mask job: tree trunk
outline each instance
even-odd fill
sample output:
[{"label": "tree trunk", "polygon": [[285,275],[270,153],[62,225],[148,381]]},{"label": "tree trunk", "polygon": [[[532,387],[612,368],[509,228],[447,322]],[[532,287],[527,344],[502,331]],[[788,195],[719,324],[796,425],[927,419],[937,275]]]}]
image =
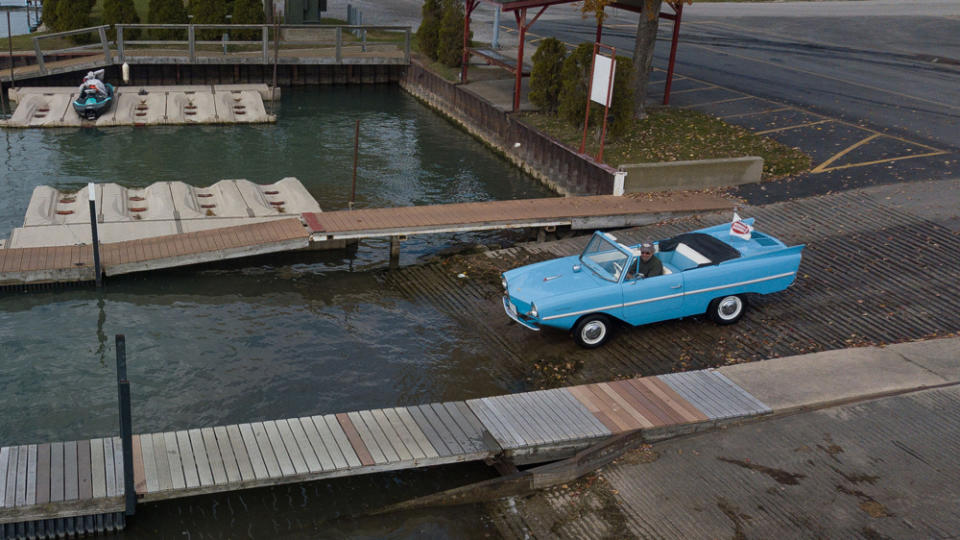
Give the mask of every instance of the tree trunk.
[{"label": "tree trunk", "polygon": [[645,106],[648,80],[652,65],[659,22],[659,15],[662,5],[662,0],[644,0],[643,11],[640,15],[637,30],[633,59],[637,72],[634,95],[635,103],[635,113],[637,120],[646,117]]}]

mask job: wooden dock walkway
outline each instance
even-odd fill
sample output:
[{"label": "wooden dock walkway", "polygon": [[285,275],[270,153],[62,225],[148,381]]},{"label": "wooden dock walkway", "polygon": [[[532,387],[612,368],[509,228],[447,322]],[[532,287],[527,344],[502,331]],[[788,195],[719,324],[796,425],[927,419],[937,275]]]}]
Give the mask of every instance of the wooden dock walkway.
[{"label": "wooden dock walkway", "polygon": [[[771,413],[771,409],[716,371],[711,370],[633,379],[461,401],[321,415],[133,436],[133,473],[138,500],[146,502],[211,493],[469,461],[500,459],[520,465],[565,458],[591,445],[622,433],[648,429],[651,439],[688,432],[727,420]],[[81,531],[96,524],[95,516],[115,516],[124,509],[123,458],[118,437],[87,440],[0,447],[0,539],[29,531],[36,538],[52,537],[58,528]]]}]

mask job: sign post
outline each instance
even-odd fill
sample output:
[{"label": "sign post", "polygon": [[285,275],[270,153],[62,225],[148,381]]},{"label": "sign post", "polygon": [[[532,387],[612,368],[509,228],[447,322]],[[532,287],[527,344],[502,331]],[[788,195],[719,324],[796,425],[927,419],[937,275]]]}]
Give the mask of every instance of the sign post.
[{"label": "sign post", "polygon": [[[590,82],[588,86],[589,90],[585,117],[583,134],[579,152],[584,154],[591,105],[592,101],[604,105],[603,125],[601,133],[600,149],[596,158],[598,162],[602,160],[603,149],[609,109],[612,102],[612,93],[616,66],[615,55],[615,48],[595,42],[591,69]],[[610,57],[597,54],[600,48],[610,50]]]}]

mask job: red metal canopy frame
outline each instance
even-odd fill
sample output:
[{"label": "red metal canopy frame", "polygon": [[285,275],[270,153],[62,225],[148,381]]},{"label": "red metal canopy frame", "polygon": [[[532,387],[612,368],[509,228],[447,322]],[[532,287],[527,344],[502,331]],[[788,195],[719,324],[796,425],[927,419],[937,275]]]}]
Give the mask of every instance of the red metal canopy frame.
[{"label": "red metal canopy frame", "polygon": [[[468,81],[469,58],[471,54],[481,56],[515,74],[515,82],[513,106],[513,112],[519,111],[525,40],[526,32],[549,6],[574,2],[579,0],[465,0],[465,11],[461,79],[464,83]],[[471,14],[481,1],[499,5],[502,11],[513,11],[516,20],[519,34],[519,43],[517,61],[515,67],[500,61],[492,60],[489,56],[469,47],[470,23]],[[663,104],[668,106],[672,80],[674,71],[682,12],[682,0],[665,2],[673,9],[674,13],[659,12],[659,18],[674,21],[667,77],[665,85]],[[642,14],[641,7],[621,2],[614,2],[609,6]],[[539,8],[535,15],[527,23],[527,12],[528,8]],[[595,42],[600,43],[602,35],[602,25],[598,23]]]}]

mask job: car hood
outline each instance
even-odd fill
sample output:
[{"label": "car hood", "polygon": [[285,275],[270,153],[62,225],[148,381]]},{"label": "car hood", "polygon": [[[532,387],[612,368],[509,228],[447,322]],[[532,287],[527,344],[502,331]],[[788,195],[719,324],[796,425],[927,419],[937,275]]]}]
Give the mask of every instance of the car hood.
[{"label": "car hood", "polygon": [[508,284],[508,293],[512,296],[525,302],[539,302],[545,298],[554,298],[568,293],[586,290],[613,283],[596,276],[589,268],[583,267],[577,273],[573,269],[574,265],[580,265],[579,256],[571,256],[538,263],[507,271],[504,275]]}]

